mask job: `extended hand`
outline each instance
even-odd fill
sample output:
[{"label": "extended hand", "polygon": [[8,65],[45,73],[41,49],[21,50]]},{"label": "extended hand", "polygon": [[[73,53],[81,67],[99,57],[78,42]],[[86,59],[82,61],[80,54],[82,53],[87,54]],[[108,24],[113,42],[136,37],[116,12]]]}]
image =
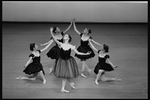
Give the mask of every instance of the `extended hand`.
[{"label": "extended hand", "polygon": [[115,68],[119,67],[117,66],[113,67]]},{"label": "extended hand", "polygon": [[53,31],[53,27],[50,27],[50,31]]},{"label": "extended hand", "polygon": [[88,52],[86,54],[88,55],[92,52]]},{"label": "extended hand", "polygon": [[74,23],[75,22],[75,18],[71,21]]}]

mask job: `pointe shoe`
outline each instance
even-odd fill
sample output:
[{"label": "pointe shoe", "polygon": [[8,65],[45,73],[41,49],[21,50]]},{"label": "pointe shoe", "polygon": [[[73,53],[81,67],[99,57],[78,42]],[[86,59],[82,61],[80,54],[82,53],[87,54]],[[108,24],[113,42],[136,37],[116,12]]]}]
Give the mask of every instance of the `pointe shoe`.
[{"label": "pointe shoe", "polygon": [[85,78],[86,78],[86,76],[82,73],[81,76]]},{"label": "pointe shoe", "polygon": [[98,81],[95,80],[95,84],[98,85],[99,85]]},{"label": "pointe shoe", "polygon": [[116,76],[115,79],[116,81],[121,82],[122,80],[117,78]]},{"label": "pointe shoe", "polygon": [[75,83],[70,83],[70,86],[74,89],[75,89],[74,84]]},{"label": "pointe shoe", "polygon": [[44,79],[43,84],[46,84],[46,80],[45,81]]},{"label": "pointe shoe", "polygon": [[62,89],[61,92],[65,93],[69,93],[69,91],[64,89]]},{"label": "pointe shoe", "polygon": [[49,73],[47,74],[51,74],[53,71],[51,67],[49,70]]}]

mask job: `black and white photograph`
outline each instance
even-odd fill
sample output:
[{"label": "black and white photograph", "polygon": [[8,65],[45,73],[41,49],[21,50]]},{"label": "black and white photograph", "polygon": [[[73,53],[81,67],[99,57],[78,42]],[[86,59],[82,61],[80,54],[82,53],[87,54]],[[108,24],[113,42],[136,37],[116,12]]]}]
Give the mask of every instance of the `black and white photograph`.
[{"label": "black and white photograph", "polygon": [[2,99],[148,99],[148,1],[2,1]]}]

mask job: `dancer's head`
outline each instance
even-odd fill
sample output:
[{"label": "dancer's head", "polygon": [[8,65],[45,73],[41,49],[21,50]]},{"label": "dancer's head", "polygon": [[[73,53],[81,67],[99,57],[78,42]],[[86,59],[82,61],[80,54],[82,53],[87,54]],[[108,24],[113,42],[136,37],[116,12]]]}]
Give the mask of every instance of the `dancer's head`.
[{"label": "dancer's head", "polygon": [[33,51],[38,49],[38,47],[35,43],[31,43],[30,46],[30,50]]},{"label": "dancer's head", "polygon": [[72,38],[69,34],[65,34],[63,37],[64,43],[66,41],[71,42]]},{"label": "dancer's head", "polygon": [[83,32],[85,36],[86,35],[87,35],[91,33],[91,29],[89,29],[85,28]]},{"label": "dancer's head", "polygon": [[59,27],[53,27],[53,33],[56,33],[54,34],[59,33],[61,32]]},{"label": "dancer's head", "polygon": [[103,46],[104,53],[105,51],[106,53],[109,52],[109,46],[105,44]]},{"label": "dancer's head", "polygon": [[101,51],[105,52],[105,53],[109,52],[109,46],[105,44],[104,44],[101,50],[99,50],[98,49],[98,53]]}]

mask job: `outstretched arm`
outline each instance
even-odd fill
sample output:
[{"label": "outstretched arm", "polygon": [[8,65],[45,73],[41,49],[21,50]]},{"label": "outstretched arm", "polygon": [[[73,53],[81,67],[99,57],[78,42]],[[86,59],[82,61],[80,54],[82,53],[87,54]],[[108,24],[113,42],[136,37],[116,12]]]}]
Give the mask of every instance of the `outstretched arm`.
[{"label": "outstretched arm", "polygon": [[100,44],[92,39],[91,40],[91,41],[98,45],[102,47],[103,45]]},{"label": "outstretched arm", "polygon": [[42,52],[48,48],[53,42],[53,40],[49,41],[49,43],[46,47],[41,50],[41,52]]},{"label": "outstretched arm", "polygon": [[91,42],[91,39],[89,39],[89,42],[92,48],[97,52],[98,52],[98,51]]},{"label": "outstretched arm", "polygon": [[77,29],[75,23],[75,18],[73,22],[74,29],[76,32],[76,33],[80,35],[81,34]]},{"label": "outstretched arm", "polygon": [[32,58],[31,56],[25,65],[25,67],[27,67],[31,61],[32,59]]},{"label": "outstretched arm", "polygon": [[39,44],[42,46],[49,44],[51,41],[50,39],[49,41],[43,44]]},{"label": "outstretched arm", "polygon": [[50,32],[54,40],[55,40],[58,45],[62,45],[62,43],[57,40],[53,34],[53,28],[50,28]]},{"label": "outstretched arm", "polygon": [[78,49],[74,48],[74,50],[73,48],[74,52],[80,55],[89,55],[91,53],[87,52],[89,53],[82,53],[76,50]]},{"label": "outstretched arm", "polygon": [[107,61],[110,65],[114,67],[114,68],[118,66],[115,66],[108,58]]},{"label": "outstretched arm", "polygon": [[70,29],[72,25],[72,20],[70,24],[68,27],[63,33],[65,33]]}]

